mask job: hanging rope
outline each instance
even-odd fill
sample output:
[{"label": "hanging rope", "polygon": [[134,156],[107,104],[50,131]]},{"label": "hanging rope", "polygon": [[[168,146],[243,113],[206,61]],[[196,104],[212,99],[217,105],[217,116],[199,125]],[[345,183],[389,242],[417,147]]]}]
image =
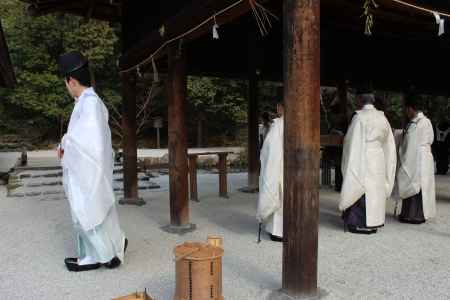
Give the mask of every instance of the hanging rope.
[{"label": "hanging rope", "polygon": [[418,10],[429,13],[433,14],[436,13],[442,16],[445,16],[450,18],[450,14],[448,13],[441,12],[436,10],[429,9],[416,5],[400,0],[392,0],[393,2]]},{"label": "hanging rope", "polygon": [[[435,18],[438,26],[439,32],[438,30],[438,35],[442,35],[444,32],[444,20],[440,18],[443,16],[450,18],[450,13],[446,13],[436,10],[430,9],[406,2],[402,0],[390,0],[393,2],[406,7],[426,13],[432,14]],[[379,5],[373,0],[364,0],[363,10],[364,8],[363,16],[367,17],[366,18],[365,27],[365,35],[371,35],[372,33],[371,31],[374,23],[372,11],[376,9]]]},{"label": "hanging rope", "polygon": [[262,36],[263,36],[267,35],[269,31],[272,27],[272,22],[271,24],[270,16],[277,20],[278,20],[278,17],[265,8],[255,0],[249,0],[250,5],[252,9],[253,14],[256,20]]},{"label": "hanging rope", "polygon": [[[181,34],[165,42],[151,55],[139,63],[129,68],[120,71],[119,73],[126,73],[135,69],[139,66],[147,63],[151,60],[163,50],[167,45],[194,32],[209,22],[215,18],[213,17],[219,16],[223,14],[237,6],[243,2],[249,0],[239,0],[231,5],[216,13],[212,16],[208,18],[196,26]],[[164,25],[162,25],[160,31],[162,37],[165,33]]]},{"label": "hanging rope", "polygon": [[370,36],[372,34],[371,30],[373,26],[373,16],[372,11],[376,9],[378,7],[377,3],[373,0],[365,0],[363,7],[364,10],[363,14],[366,18],[365,25],[365,34]]},{"label": "hanging rope", "polygon": [[[155,52],[145,59],[137,64],[129,68],[119,71],[119,73],[126,73],[136,69],[140,66],[149,63],[153,59],[168,45],[177,40],[182,39],[190,34],[194,32],[203,26],[215,20],[215,18],[226,13],[227,12],[246,1],[248,1],[255,15],[255,10],[257,11],[257,15],[259,19],[257,19],[258,24],[265,28],[260,32],[266,32],[267,35],[268,30],[271,26],[269,15],[278,20],[277,16],[272,13],[266,9],[260,4],[255,0],[239,0],[234,3],[223,9],[215,13],[194,27],[179,35],[163,43]],[[159,29],[161,36],[165,36],[165,28],[163,24]]]}]

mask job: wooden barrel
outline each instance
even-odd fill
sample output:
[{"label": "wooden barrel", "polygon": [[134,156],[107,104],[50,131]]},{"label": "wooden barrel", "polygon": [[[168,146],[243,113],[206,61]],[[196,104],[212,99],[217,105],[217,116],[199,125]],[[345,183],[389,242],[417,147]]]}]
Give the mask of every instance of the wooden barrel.
[{"label": "wooden barrel", "polygon": [[222,248],[205,243],[193,242],[187,242],[176,247],[174,251],[176,262],[176,288],[174,300],[223,300],[222,291],[222,257],[224,252]]},{"label": "wooden barrel", "polygon": [[215,235],[208,235],[207,237],[207,241],[210,245],[218,247],[223,249],[223,238],[221,236]]},{"label": "wooden barrel", "polygon": [[146,291],[142,292],[138,292],[131,294],[127,296],[116,298],[112,299],[115,300],[154,300],[149,296],[148,296]]}]

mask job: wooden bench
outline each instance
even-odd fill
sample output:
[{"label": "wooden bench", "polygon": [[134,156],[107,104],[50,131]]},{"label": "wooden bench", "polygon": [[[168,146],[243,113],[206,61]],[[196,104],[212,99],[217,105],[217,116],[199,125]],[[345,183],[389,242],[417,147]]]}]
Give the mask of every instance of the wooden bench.
[{"label": "wooden bench", "polygon": [[219,151],[217,152],[189,153],[188,156],[189,178],[190,188],[190,200],[199,202],[198,198],[197,179],[197,162],[198,156],[211,155],[218,155],[219,159],[218,161],[217,168],[219,172],[219,196],[224,198],[228,198],[227,185],[227,158],[228,154],[232,154],[234,152],[223,152]]}]

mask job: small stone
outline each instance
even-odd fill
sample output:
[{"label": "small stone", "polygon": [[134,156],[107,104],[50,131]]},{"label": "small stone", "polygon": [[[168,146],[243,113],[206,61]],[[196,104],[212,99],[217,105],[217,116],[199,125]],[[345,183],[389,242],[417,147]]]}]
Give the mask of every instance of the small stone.
[{"label": "small stone", "polygon": [[56,182],[52,182],[42,183],[43,186],[55,186],[62,185],[62,182],[60,181]]},{"label": "small stone", "polygon": [[27,194],[26,192],[26,196],[32,197],[41,195],[43,193],[39,192],[28,192]]},{"label": "small stone", "polygon": [[50,195],[61,194],[64,192],[60,191],[46,191],[42,194],[46,195]]},{"label": "small stone", "polygon": [[39,187],[43,185],[43,184],[39,182],[40,183],[31,183],[24,185],[27,187]]},{"label": "small stone", "polygon": [[11,194],[7,195],[10,197],[25,197],[25,193],[13,193]]}]

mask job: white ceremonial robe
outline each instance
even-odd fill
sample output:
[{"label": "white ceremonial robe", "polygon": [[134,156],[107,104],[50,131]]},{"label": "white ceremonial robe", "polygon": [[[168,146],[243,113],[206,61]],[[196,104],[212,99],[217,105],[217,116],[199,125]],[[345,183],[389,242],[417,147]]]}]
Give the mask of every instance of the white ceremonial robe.
[{"label": "white ceremonial robe", "polygon": [[62,160],[64,189],[70,205],[73,222],[78,239],[78,252],[80,259],[80,264],[101,263],[106,263],[116,256],[123,262],[125,236],[120,228],[115,205],[115,196],[113,190],[113,170],[114,164],[111,140],[111,134],[108,122],[108,110],[92,88],[87,88],[77,100],[71,116],[67,132],[62,139],[61,148],[65,151]]},{"label": "white ceremonial robe", "polygon": [[283,237],[283,161],[284,157],[283,146],[283,132],[284,124],[283,118],[278,118],[274,120],[264,141],[260,156],[261,164],[259,183],[259,194],[257,210],[257,218],[259,222],[266,222],[266,231],[271,234],[279,237]]},{"label": "white ceremonial robe", "polygon": [[366,200],[366,221],[367,227],[378,227],[383,225],[385,221],[385,213],[386,201],[391,195],[395,180],[396,160],[396,149],[393,134],[390,125],[383,112],[376,110],[373,105],[365,105],[362,110],[356,112],[353,118],[344,140],[342,164],[343,183],[340,197],[339,210],[344,211],[349,208],[355,203],[364,195]]},{"label": "white ceremonial robe", "polygon": [[423,215],[426,220],[435,216],[436,212],[435,178],[434,173],[434,161],[431,149],[431,145],[434,139],[434,134],[432,125],[429,119],[420,111],[415,118],[409,123],[399,147],[399,163],[396,180],[398,194],[401,199],[405,199],[422,192],[422,199]]}]

